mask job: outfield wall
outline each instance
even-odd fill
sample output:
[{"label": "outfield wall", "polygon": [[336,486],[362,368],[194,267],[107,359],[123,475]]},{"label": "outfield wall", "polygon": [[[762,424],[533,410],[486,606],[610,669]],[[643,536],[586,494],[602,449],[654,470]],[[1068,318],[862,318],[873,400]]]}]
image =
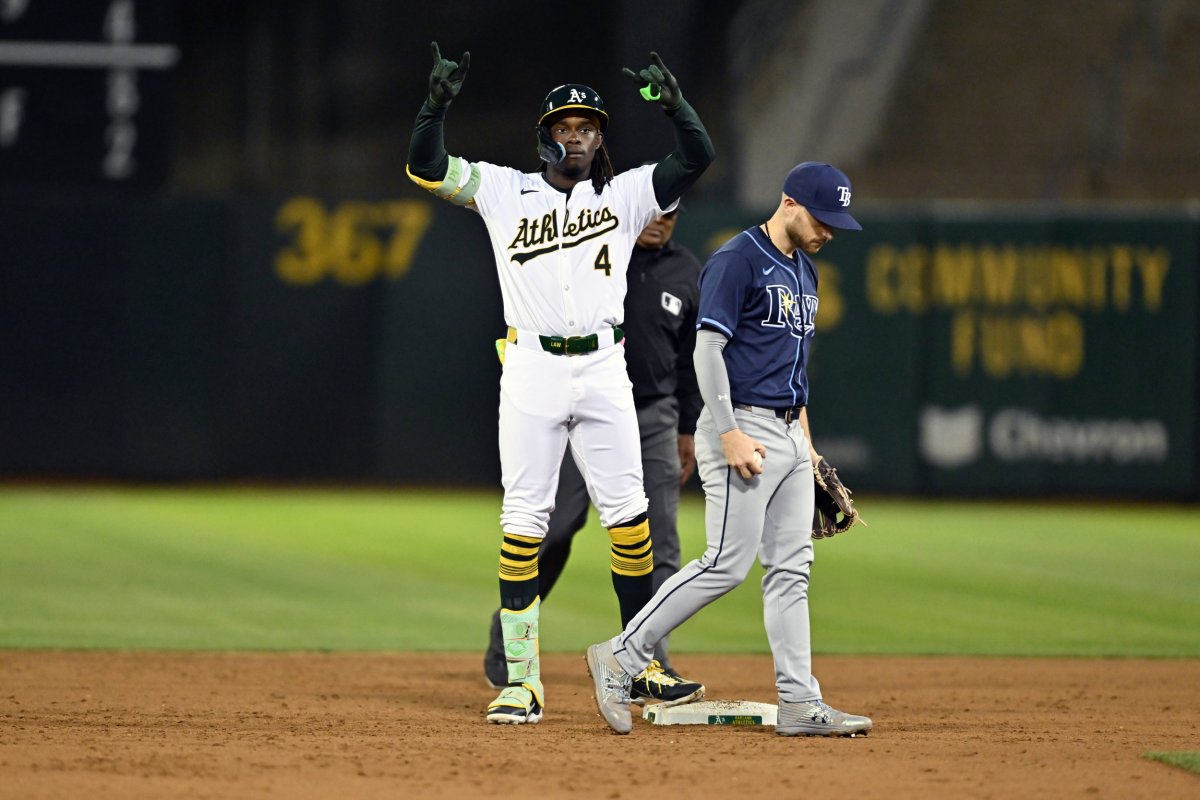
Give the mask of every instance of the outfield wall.
[{"label": "outfield wall", "polygon": [[[215,199],[0,193],[0,475],[154,480],[311,479],[498,484],[495,426],[499,369],[492,343],[504,327],[489,242],[475,215],[405,191],[395,198]],[[859,213],[865,231],[842,235],[820,255],[821,295],[810,407],[818,446],[856,488],[907,493],[1196,497],[1200,218],[1184,211],[964,210],[959,207]],[[705,205],[684,211],[676,236],[703,258],[722,239],[765,214]]]}]

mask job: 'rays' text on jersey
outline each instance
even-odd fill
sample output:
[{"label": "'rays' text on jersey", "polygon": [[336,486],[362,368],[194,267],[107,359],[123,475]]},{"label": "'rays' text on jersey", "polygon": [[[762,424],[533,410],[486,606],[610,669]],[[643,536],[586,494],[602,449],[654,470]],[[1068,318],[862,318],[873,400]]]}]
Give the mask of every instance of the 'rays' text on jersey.
[{"label": "'rays' text on jersey", "polygon": [[619,218],[606,206],[598,210],[582,209],[572,218],[568,216],[564,221],[560,232],[557,210],[538,217],[520,219],[517,231],[508,249],[515,251],[509,260],[522,264],[541,255],[561,249],[566,249],[615,230],[619,224]]},{"label": "'rays' text on jersey", "polygon": [[760,323],[765,327],[788,327],[795,338],[807,338],[815,329],[815,321],[818,305],[818,298],[813,295],[801,295],[799,302],[788,286],[775,284],[764,287],[771,299],[769,316]]}]

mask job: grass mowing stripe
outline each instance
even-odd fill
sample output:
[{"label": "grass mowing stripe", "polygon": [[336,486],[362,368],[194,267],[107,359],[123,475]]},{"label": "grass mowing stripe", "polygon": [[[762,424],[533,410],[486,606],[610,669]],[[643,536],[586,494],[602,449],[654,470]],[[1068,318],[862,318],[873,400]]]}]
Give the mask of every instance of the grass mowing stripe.
[{"label": "grass mowing stripe", "polygon": [[[0,647],[143,647],[229,649],[478,650],[485,643],[488,617],[496,602],[499,492],[131,488],[35,489],[0,487]],[[1190,507],[1175,508],[867,499],[859,500],[872,525],[817,544],[811,601],[816,652],[1200,656],[1200,514]],[[577,536],[566,572],[543,610],[543,650],[572,652],[616,631],[617,609],[608,571],[608,538],[592,513],[589,527]],[[743,585],[703,610],[671,637],[675,651],[765,652],[757,566]],[[703,499],[689,494],[680,507],[683,560],[697,558],[704,549]]]},{"label": "grass mowing stripe", "polygon": [[[1196,638],[1180,629],[1200,619],[1200,606],[1195,590],[1200,539],[1197,513],[1188,507],[1166,514],[1148,514],[1144,508],[1023,505],[1007,503],[906,503],[886,504],[883,523],[819,544],[812,593],[817,642],[837,650],[868,648],[892,626],[910,631],[911,638],[895,648],[906,653],[944,652],[976,630],[974,650],[982,653],[1187,655],[1195,652]],[[830,606],[829,592],[843,593],[846,585],[871,587],[843,601],[865,607]],[[832,625],[821,628],[821,608],[836,616]],[[855,631],[855,624],[866,616],[869,630]]]},{"label": "grass mowing stripe", "polygon": [[1144,757],[1184,769],[1195,773],[1200,774],[1200,751],[1186,751],[1164,752],[1153,751],[1145,753]]},{"label": "grass mowing stripe", "polygon": [[[407,646],[405,584],[407,541],[419,538],[404,529],[403,520],[412,502],[331,494],[212,492],[180,493],[150,490],[133,494],[122,492],[53,493],[33,499],[44,513],[26,517],[18,530],[9,496],[0,501],[0,578],[9,590],[0,601],[0,643],[10,646],[309,648],[399,649]],[[438,583],[414,581],[418,596],[442,597],[449,582],[443,577]],[[483,579],[473,582],[481,600],[486,590]]]}]

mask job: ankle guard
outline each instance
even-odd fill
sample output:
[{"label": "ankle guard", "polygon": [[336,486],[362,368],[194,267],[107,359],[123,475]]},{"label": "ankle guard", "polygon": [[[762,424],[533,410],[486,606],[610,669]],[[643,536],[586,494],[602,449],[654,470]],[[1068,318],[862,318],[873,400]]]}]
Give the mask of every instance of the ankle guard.
[{"label": "ankle guard", "polygon": [[540,705],[544,706],[544,692],[540,676],[540,660],[538,624],[540,605],[540,598],[536,598],[526,609],[519,611],[501,608],[500,619],[510,686],[524,686],[533,693]]}]

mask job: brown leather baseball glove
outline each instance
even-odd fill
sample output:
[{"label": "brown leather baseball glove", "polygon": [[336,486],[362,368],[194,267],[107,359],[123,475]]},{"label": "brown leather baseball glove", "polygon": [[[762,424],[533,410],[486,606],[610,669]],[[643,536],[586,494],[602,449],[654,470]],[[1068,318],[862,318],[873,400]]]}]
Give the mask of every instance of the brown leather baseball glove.
[{"label": "brown leather baseball glove", "polygon": [[846,531],[857,522],[867,525],[854,507],[850,489],[838,478],[836,469],[823,458],[819,458],[813,472],[815,485],[815,505],[812,535],[814,539],[828,538]]}]

